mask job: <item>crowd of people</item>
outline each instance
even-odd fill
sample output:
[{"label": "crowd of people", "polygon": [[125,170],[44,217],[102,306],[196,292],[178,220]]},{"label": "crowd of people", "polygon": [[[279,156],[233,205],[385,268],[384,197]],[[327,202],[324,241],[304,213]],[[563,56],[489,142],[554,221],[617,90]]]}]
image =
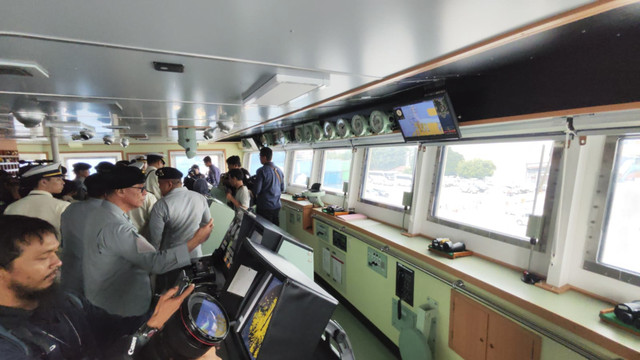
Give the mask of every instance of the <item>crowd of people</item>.
[{"label": "crowd of people", "polygon": [[[225,189],[229,205],[236,209],[247,209],[256,204],[256,213],[277,224],[284,174],[271,162],[272,150],[264,147],[260,153],[261,167],[253,177],[242,167],[238,155],[226,159],[229,171],[223,175],[207,156],[203,159],[209,174],[201,174],[196,164],[185,178],[179,169],[165,166],[163,154],[147,154],[146,159],[99,163],[90,176],[91,165],[84,163],[73,164],[75,180],[64,181],[66,169],[56,162],[22,167],[17,178],[1,173],[0,202],[0,226],[3,230],[0,235],[0,352],[22,358],[70,359],[103,356],[110,353],[108,347],[119,349],[117,338],[133,336],[140,341],[162,326],[188,294],[173,298],[176,289],[171,289],[156,302],[153,289],[167,289],[172,285],[168,274],[191,263],[191,259],[202,256],[201,244],[208,239],[213,228],[213,220],[206,197],[211,186]],[[61,196],[67,184],[73,190]],[[212,352],[204,358],[215,358]],[[103,331],[112,331],[106,337]]]}]

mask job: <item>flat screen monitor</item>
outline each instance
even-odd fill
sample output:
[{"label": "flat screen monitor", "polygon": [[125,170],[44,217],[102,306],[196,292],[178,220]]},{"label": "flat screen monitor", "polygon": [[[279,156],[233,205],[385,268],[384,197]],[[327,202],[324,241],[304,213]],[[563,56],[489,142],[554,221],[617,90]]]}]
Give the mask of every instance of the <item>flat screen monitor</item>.
[{"label": "flat screen monitor", "polygon": [[258,359],[261,348],[266,336],[271,321],[273,317],[273,313],[282,290],[283,283],[275,277],[269,276],[263,286],[260,290],[259,295],[254,298],[250,306],[250,310],[243,321],[240,329],[240,336],[245,349],[251,359],[254,360]]},{"label": "flat screen monitor", "polygon": [[427,141],[432,140],[455,139],[460,137],[458,122],[449,98],[447,94],[442,92],[430,96],[418,102],[416,102],[394,108],[394,115],[403,135],[405,141]]},{"label": "flat screen monitor", "polygon": [[240,242],[250,233],[254,230],[254,226],[255,218],[250,215],[245,214],[244,216],[236,216],[232,221],[221,243],[220,248],[223,252],[223,261],[225,273],[225,277],[231,271],[236,254],[240,246]]}]

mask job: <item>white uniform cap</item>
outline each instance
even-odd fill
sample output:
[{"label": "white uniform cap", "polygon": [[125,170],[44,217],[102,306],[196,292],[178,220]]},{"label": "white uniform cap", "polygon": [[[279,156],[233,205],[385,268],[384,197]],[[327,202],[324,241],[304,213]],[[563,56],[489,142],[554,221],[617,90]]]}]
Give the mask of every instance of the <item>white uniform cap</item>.
[{"label": "white uniform cap", "polygon": [[21,177],[23,178],[27,178],[35,176],[46,177],[50,177],[63,176],[62,171],[62,167],[60,163],[52,163],[54,164],[36,166],[30,169],[24,173]]}]

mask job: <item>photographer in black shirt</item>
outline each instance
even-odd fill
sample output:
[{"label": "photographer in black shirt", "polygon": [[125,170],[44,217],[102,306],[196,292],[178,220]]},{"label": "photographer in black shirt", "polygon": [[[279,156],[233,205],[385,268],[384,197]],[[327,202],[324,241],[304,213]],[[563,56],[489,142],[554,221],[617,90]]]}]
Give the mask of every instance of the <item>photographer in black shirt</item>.
[{"label": "photographer in black shirt", "polygon": [[[57,286],[57,277],[62,264],[57,255],[59,244],[54,226],[44,220],[18,215],[2,215],[0,219],[0,303],[0,356],[4,359],[127,359],[135,355],[135,351],[159,329],[179,307],[182,301],[193,291],[193,287],[188,288],[181,296],[173,297],[177,290],[173,288],[162,296],[151,316],[123,317],[112,315],[85,300],[59,290]],[[218,359],[212,351],[203,358]]]}]

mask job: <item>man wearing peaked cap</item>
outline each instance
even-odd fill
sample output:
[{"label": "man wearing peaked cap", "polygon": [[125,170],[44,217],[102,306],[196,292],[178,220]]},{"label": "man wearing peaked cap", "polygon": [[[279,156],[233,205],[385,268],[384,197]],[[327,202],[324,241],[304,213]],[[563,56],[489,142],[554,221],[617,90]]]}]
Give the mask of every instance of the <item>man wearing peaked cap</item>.
[{"label": "man wearing peaked cap", "polygon": [[208,223],[201,227],[193,230],[185,243],[162,251],[157,251],[145,237],[141,235],[129,219],[127,213],[143,204],[146,192],[144,185],[145,177],[140,170],[134,167],[117,167],[110,173],[105,200],[95,209],[87,215],[86,222],[92,225],[85,227],[81,236],[85,241],[82,260],[84,294],[91,303],[106,310],[110,313],[125,316],[142,315],[148,311],[152,298],[150,274],[161,274],[190,264],[189,252],[207,240],[212,229],[212,223]]},{"label": "man wearing peaked cap", "polygon": [[[149,222],[149,227],[152,245],[158,250],[166,250],[186,243],[197,229],[211,221],[211,216],[208,204],[205,197],[184,187],[181,180],[183,175],[179,170],[169,167],[164,167],[156,171],[159,181],[159,186],[163,197],[153,207]],[[158,288],[172,284],[173,279],[167,279],[159,276],[157,280]],[[189,254],[193,258],[201,257],[203,253],[199,245]]]},{"label": "man wearing peaked cap", "polygon": [[92,167],[89,163],[80,162],[73,164],[73,171],[75,175],[75,179],[73,181],[77,184],[78,190],[76,194],[73,198],[76,200],[85,200],[87,197],[87,189],[84,183],[85,179],[89,176],[89,171]]},{"label": "man wearing peaked cap", "polygon": [[29,192],[27,196],[13,203],[7,207],[4,214],[9,215],[21,215],[39,218],[47,221],[53,225],[56,230],[58,237],[60,237],[60,221],[61,215],[70,203],[54,198],[52,194],[58,194],[63,191],[64,183],[61,163],[53,163],[55,164],[41,165],[32,167],[21,175],[21,187],[26,188]]},{"label": "man wearing peaked cap", "polygon": [[145,185],[148,191],[155,195],[158,200],[162,196],[159,188],[157,175],[155,174],[156,170],[164,167],[165,163],[164,159],[164,155],[160,153],[151,153],[146,155],[147,161],[147,168],[146,175],[147,179]]}]

